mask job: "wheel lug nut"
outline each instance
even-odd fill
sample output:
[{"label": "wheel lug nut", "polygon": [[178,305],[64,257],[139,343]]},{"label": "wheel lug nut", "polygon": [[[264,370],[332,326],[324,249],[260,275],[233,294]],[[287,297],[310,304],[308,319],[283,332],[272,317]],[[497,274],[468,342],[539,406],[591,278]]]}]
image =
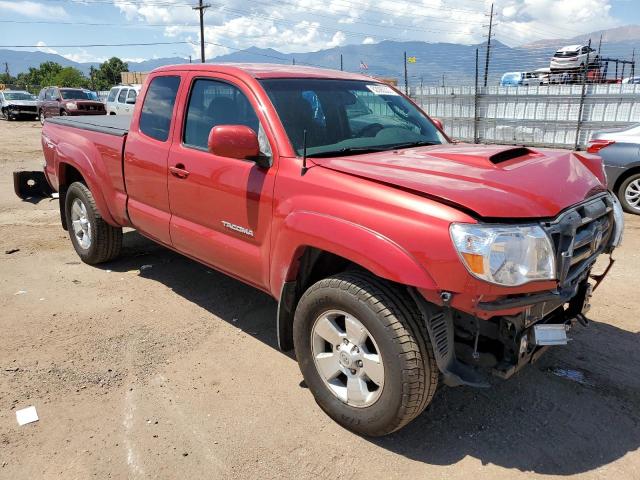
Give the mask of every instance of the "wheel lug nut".
[{"label": "wheel lug nut", "polygon": [[344,338],[346,339],[343,339],[343,342],[345,345],[348,344],[348,339]]},{"label": "wheel lug nut", "polygon": [[356,374],[356,370],[354,369],[349,370],[352,372],[350,373],[355,375]]},{"label": "wheel lug nut", "polygon": [[357,364],[358,367],[362,367],[363,366],[363,362],[362,361],[358,361]]}]

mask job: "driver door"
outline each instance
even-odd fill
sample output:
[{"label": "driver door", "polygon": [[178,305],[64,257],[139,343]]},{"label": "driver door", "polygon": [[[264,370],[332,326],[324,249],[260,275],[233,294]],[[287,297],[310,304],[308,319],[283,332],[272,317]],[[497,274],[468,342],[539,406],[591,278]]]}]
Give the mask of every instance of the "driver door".
[{"label": "driver door", "polygon": [[169,201],[171,210],[170,233],[174,248],[211,266],[263,289],[268,288],[270,247],[269,243],[272,215],[273,190],[276,168],[261,168],[254,161],[218,156],[209,152],[207,146],[210,129],[219,125],[245,125],[253,129],[261,140],[261,149],[265,155],[272,155],[270,145],[274,145],[273,138],[263,127],[265,123],[252,92],[226,75],[202,76],[195,73],[189,78],[190,86],[187,98],[180,102],[178,117],[182,119],[182,128],[176,129],[168,163],[170,172],[168,181]]}]

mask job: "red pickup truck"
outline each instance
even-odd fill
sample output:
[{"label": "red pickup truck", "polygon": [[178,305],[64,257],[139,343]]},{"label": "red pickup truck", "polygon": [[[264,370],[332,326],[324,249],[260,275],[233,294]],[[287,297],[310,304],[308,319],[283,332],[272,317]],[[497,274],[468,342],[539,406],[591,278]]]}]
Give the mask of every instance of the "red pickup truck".
[{"label": "red pickup truck", "polygon": [[624,220],[618,200],[608,192],[600,158],[586,153],[531,149],[522,147],[466,145],[452,142],[439,125],[396,89],[366,76],[314,68],[251,64],[230,65],[184,65],[161,68],[150,73],[131,117],[47,118],[42,133],[46,177],[59,195],[62,224],[80,258],[89,265],[114,260],[121,250],[123,227],[133,227],[148,238],[267,292],[278,301],[277,328],[279,347],[294,350],[305,380],[320,407],[340,424],[365,435],[383,435],[397,430],[419,415],[431,401],[439,381],[450,386],[486,386],[487,371],[506,378],[538,357],[548,346],[567,343],[567,331],[577,322],[585,323],[592,289],[603,277],[590,274],[598,255],[611,252],[621,241]]}]

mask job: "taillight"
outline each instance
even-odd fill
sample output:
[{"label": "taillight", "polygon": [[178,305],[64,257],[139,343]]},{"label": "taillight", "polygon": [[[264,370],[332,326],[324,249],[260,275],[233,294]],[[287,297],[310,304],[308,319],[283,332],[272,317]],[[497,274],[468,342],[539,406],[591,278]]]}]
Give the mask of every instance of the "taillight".
[{"label": "taillight", "polygon": [[612,140],[598,139],[592,139],[589,143],[587,150],[588,153],[596,154],[602,149],[606,147],[615,143],[616,142]]}]

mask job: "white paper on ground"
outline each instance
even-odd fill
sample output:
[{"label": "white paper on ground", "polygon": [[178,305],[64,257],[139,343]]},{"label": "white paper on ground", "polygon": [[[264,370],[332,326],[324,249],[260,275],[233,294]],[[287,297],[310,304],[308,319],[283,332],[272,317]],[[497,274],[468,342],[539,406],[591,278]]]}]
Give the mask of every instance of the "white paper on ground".
[{"label": "white paper on ground", "polygon": [[16,417],[19,425],[21,426],[30,423],[35,422],[39,420],[36,409],[33,405],[29,407],[16,411]]}]

